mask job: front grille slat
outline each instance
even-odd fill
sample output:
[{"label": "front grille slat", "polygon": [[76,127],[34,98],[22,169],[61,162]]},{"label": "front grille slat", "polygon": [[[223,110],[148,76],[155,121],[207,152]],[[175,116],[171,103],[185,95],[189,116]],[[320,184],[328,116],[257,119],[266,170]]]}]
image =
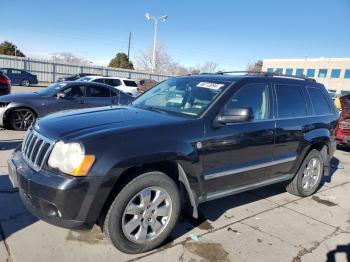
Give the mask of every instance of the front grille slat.
[{"label": "front grille slat", "polygon": [[22,156],[26,163],[36,171],[42,170],[41,169],[46,162],[54,143],[53,141],[43,136],[31,128],[28,131],[23,142],[22,147]]}]

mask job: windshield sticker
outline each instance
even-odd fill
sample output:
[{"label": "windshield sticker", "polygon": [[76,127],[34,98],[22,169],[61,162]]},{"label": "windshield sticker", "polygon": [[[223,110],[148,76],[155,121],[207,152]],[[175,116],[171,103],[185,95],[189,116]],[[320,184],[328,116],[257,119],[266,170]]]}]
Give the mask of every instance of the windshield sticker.
[{"label": "windshield sticker", "polygon": [[224,84],[213,83],[209,82],[199,82],[201,83],[197,84],[197,87],[206,88],[217,90],[224,86]]}]

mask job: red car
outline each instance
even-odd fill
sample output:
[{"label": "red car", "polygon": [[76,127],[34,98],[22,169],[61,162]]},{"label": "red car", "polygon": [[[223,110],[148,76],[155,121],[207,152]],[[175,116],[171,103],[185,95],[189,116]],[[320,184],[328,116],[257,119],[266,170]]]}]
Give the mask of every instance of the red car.
[{"label": "red car", "polygon": [[336,138],[337,144],[342,145],[350,146],[350,95],[347,95],[340,98],[340,101],[342,109],[336,128]]}]

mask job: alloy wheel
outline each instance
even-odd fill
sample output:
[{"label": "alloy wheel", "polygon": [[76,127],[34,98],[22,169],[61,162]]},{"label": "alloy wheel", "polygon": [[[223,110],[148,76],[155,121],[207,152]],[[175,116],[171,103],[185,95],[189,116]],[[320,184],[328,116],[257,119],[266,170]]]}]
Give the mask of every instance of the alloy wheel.
[{"label": "alloy wheel", "polygon": [[309,190],[313,188],[316,185],[319,178],[321,174],[321,163],[319,159],[317,158],[311,158],[308,163],[303,173],[302,181],[302,185],[303,189]]},{"label": "alloy wheel", "polygon": [[16,130],[26,130],[30,127],[33,122],[35,118],[34,114],[29,110],[27,109],[16,109],[18,110],[14,110],[11,114],[12,117],[11,120],[12,127]]},{"label": "alloy wheel", "polygon": [[137,193],[129,202],[126,207],[122,217],[122,229],[125,236],[132,242],[140,244],[148,242],[158,237],[166,227],[170,219],[172,212],[172,201],[168,193],[163,189],[159,187],[148,187]]}]

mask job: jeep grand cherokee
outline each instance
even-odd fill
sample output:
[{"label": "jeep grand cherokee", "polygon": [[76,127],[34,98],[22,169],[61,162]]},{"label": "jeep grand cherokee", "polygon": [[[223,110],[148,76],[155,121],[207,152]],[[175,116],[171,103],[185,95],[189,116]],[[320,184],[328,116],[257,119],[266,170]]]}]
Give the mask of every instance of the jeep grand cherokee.
[{"label": "jeep grand cherokee", "polygon": [[311,195],[318,189],[322,177],[329,172],[330,159],[335,149],[334,130],[338,116],[335,108],[323,85],[306,78],[275,76],[268,74],[252,74],[236,75],[222,73],[218,74],[177,77],[164,81],[142,95],[128,106],[117,106],[58,113],[41,118],[29,129],[21,146],[16,149],[9,163],[9,172],[13,185],[19,187],[21,197],[27,208],[39,218],[55,225],[69,228],[90,229],[96,222],[101,225],[106,235],[117,248],[128,253],[146,252],[160,245],[168,236],[176,224],[181,210],[185,205],[189,206],[193,216],[198,217],[198,205],[204,202],[275,183],[285,182],[287,191],[302,198]]}]

